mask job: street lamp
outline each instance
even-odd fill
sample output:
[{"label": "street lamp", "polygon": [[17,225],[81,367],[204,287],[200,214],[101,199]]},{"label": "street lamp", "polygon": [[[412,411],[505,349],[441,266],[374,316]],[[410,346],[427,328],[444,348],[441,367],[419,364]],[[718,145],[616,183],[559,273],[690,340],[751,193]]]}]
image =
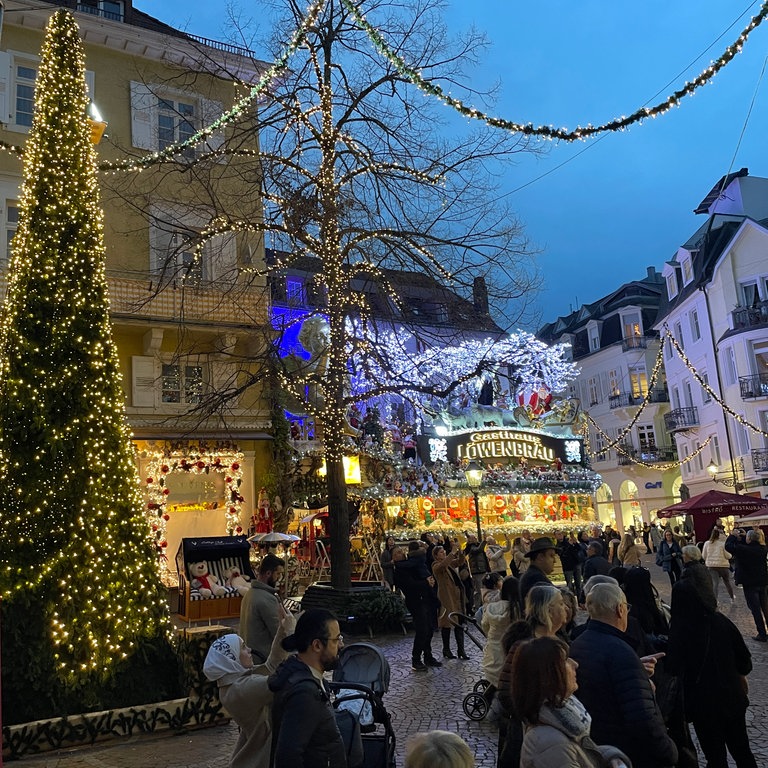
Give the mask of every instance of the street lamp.
[{"label": "street lamp", "polygon": [[475,513],[478,541],[482,541],[482,535],[479,506],[478,490],[482,484],[484,472],[484,468],[475,461],[471,461],[464,470],[465,477],[468,485],[473,492],[475,507]]},{"label": "street lamp", "polygon": [[736,469],[734,466],[734,474],[730,477],[718,478],[719,468],[712,459],[707,467],[707,471],[714,482],[722,484],[726,486],[733,487],[736,493],[743,489],[744,485],[739,482],[735,473]]}]

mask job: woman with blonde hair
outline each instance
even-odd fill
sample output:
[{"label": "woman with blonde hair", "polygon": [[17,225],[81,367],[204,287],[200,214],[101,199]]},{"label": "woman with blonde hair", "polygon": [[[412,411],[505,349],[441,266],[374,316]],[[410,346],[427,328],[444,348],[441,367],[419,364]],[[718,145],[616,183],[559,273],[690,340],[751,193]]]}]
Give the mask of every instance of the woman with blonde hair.
[{"label": "woman with blonde hair", "polygon": [[628,568],[641,565],[641,556],[645,551],[644,547],[637,545],[630,533],[625,533],[618,548],[617,555],[623,566]]},{"label": "woman with blonde hair", "polygon": [[441,768],[475,768],[474,756],[469,746],[455,733],[438,730],[416,734],[409,739],[406,746],[405,760],[404,764],[405,768],[433,768],[437,766]]},{"label": "woman with blonde hair", "polygon": [[703,544],[702,554],[705,564],[709,570],[715,595],[717,598],[719,580],[724,581],[732,602],[736,600],[730,577],[730,560],[732,556],[724,547],[725,542],[718,527],[714,527],[709,540]]}]

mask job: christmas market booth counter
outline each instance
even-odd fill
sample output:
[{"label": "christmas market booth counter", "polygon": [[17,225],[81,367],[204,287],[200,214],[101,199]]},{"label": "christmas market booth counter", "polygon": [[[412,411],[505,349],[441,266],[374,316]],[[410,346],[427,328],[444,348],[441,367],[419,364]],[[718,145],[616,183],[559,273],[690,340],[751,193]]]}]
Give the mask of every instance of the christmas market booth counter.
[{"label": "christmas market booth counter", "polygon": [[[583,439],[568,432],[561,435],[537,429],[487,428],[461,431],[441,436],[422,435],[418,443],[423,464],[406,466],[385,476],[376,489],[383,501],[388,532],[398,538],[411,538],[428,530],[461,532],[474,529],[478,512],[482,527],[490,532],[517,536],[524,528],[534,532],[550,533],[556,530],[569,530],[595,521],[594,493],[602,482],[601,477],[588,468],[583,448]],[[475,510],[475,495],[468,485],[462,469],[470,460],[484,467],[482,483],[477,490],[479,509]],[[368,497],[375,489],[369,487],[364,493]]]}]

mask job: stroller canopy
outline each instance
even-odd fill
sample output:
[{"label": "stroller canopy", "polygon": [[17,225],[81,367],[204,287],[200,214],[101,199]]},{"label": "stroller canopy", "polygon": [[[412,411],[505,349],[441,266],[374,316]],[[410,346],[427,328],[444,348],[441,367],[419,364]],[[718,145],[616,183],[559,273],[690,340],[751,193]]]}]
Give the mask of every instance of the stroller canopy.
[{"label": "stroller canopy", "polygon": [[379,648],[371,644],[360,642],[343,647],[339,655],[339,665],[334,671],[332,681],[342,683],[346,682],[361,684],[370,688],[381,698],[388,690],[390,682],[390,667],[388,661]]}]

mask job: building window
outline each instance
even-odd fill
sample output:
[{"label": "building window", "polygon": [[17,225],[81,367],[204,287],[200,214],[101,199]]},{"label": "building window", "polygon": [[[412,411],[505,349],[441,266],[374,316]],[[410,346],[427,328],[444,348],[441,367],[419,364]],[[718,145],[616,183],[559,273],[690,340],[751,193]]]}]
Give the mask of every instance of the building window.
[{"label": "building window", "polygon": [[605,436],[599,432],[594,435],[594,456],[596,461],[603,461],[607,458],[605,450]]},{"label": "building window", "polygon": [[600,347],[599,330],[595,327],[591,327],[588,332],[589,338],[589,345],[590,351],[597,351]]},{"label": "building window", "polygon": [[689,448],[687,444],[683,444],[681,447],[681,474],[684,476],[688,476],[690,473],[690,467],[689,462],[685,461],[689,458]]},{"label": "building window", "polygon": [[704,469],[703,460],[703,456],[701,450],[701,443],[697,441],[696,444],[696,449],[697,453],[696,458],[696,463],[699,471],[702,471]]},{"label": "building window", "polygon": [[624,337],[625,339],[629,338],[642,336],[642,332],[640,315],[637,312],[623,316],[622,320]]},{"label": "building window", "polygon": [[653,425],[638,425],[637,430],[640,452],[656,450],[656,446],[655,433]]},{"label": "building window", "polygon": [[84,12],[100,16],[115,21],[123,21],[123,3],[112,0],[78,0],[77,11]]},{"label": "building window", "polygon": [[[191,138],[195,132],[195,106],[191,103],[158,98],[158,146],[161,151],[174,144],[181,143]],[[190,146],[183,154],[193,155],[194,151]]]},{"label": "building window", "polygon": [[723,350],[724,373],[725,385],[730,386],[735,384],[737,380],[737,372],[734,349],[731,345]]},{"label": "building window", "polygon": [[665,339],[665,358],[668,360],[672,359],[674,353],[674,349],[672,344],[669,339]]},{"label": "building window", "polygon": [[200,402],[203,390],[203,366],[172,364],[162,364],[162,402],[178,404],[196,404]]},{"label": "building window", "polygon": [[589,400],[590,406],[596,406],[600,401],[600,394],[599,381],[597,377],[593,377],[588,380]]},{"label": "building window", "polygon": [[[131,140],[134,147],[155,151],[165,149],[192,137],[200,125],[211,123],[222,114],[222,103],[207,100],[196,95],[173,90],[161,85],[150,85],[139,82],[130,82],[131,110]],[[204,151],[220,149],[224,139],[223,132],[218,131],[198,147],[189,147],[180,154],[185,157],[193,157],[197,150]]]},{"label": "building window", "polygon": [[742,296],[743,306],[748,307],[756,306],[759,300],[758,287],[756,282],[752,282],[748,283],[742,284],[740,287]]},{"label": "building window", "polygon": [[686,258],[682,261],[683,283],[686,285],[691,282],[693,276],[692,263],[690,258]]},{"label": "building window", "polygon": [[286,277],[286,302],[291,306],[304,306],[306,303],[306,293],[304,283],[300,278],[290,277]]},{"label": "building window", "polygon": [[689,317],[690,327],[691,331],[692,341],[698,341],[701,337],[701,335],[697,310],[694,309],[690,312]]},{"label": "building window", "polygon": [[678,292],[676,276],[674,272],[670,273],[672,274],[667,275],[666,279],[668,298],[671,299],[675,297]]},{"label": "building window", "polygon": [[685,348],[682,325],[679,321],[674,324],[674,335],[681,349]]},{"label": "building window", "polygon": [[[704,405],[712,401],[712,397],[707,389],[702,388],[702,401]],[[707,372],[700,372],[700,375],[703,381],[709,386],[709,381]]]},{"label": "building window", "polygon": [[636,398],[642,398],[647,394],[648,388],[647,373],[644,366],[633,366],[629,368],[629,377],[632,396]]},{"label": "building window", "polygon": [[34,109],[34,86],[37,73],[36,69],[28,65],[16,64],[15,71],[15,84],[16,101],[15,124],[23,126],[30,127],[32,124]]},{"label": "building window", "polygon": [[[751,449],[749,435],[746,428],[744,425],[732,418],[733,433],[736,438],[738,455],[742,456],[748,454]],[[739,414],[743,417],[745,414]]]},{"label": "building window", "polygon": [[618,370],[610,370],[608,375],[609,383],[609,395],[614,396],[621,394],[620,381],[620,374]]}]

